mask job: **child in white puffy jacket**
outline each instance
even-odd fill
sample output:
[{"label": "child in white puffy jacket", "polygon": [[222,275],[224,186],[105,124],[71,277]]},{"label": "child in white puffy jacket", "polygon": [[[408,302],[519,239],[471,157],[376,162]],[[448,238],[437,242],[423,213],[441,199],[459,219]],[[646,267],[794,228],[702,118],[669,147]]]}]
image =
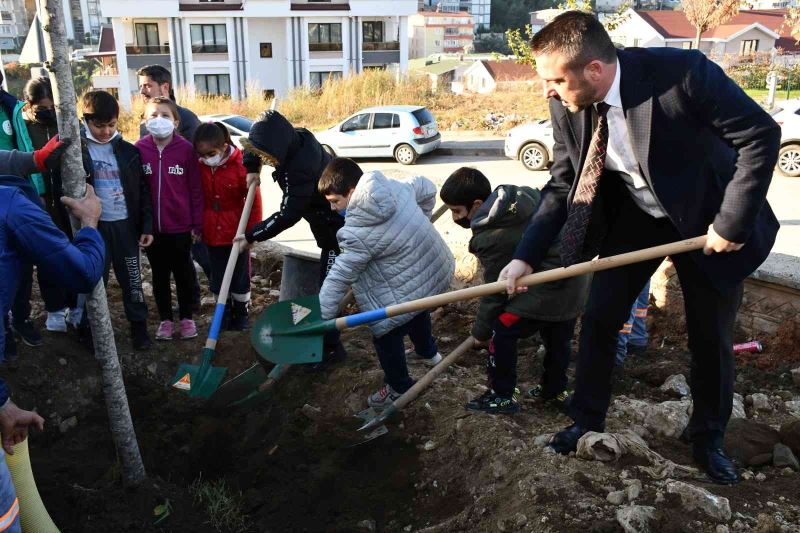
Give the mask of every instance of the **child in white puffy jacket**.
[{"label": "child in white puffy jacket", "polygon": [[[436,186],[425,177],[415,177],[405,181],[389,179],[379,172],[364,173],[356,163],[347,158],[336,158],[325,168],[317,188],[331,204],[331,208],[345,215],[345,225],[337,232],[337,240],[342,251],[324,282],[320,294],[322,318],[327,320],[336,316],[339,303],[351,286],[361,311],[369,311],[441,293],[448,289],[454,272],[454,260],[449,248],[429,220],[436,201]],[[431,367],[442,361],[432,332],[430,312],[424,311],[417,314],[407,314],[381,320],[370,326],[374,343],[385,378],[385,385],[368,398],[368,404],[375,409],[384,409],[413,385],[405,360],[404,337],[408,335],[414,345],[416,355]]]}]

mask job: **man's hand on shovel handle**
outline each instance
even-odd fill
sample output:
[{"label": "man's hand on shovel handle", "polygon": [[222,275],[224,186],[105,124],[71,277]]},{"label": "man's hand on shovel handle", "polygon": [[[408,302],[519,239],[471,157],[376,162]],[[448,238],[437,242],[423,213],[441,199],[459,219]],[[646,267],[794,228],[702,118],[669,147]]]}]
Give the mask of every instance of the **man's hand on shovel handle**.
[{"label": "man's hand on shovel handle", "polygon": [[745,245],[742,243],[736,243],[728,240],[720,236],[714,229],[713,224],[708,227],[707,239],[703,249],[704,255],[710,255],[715,252],[718,253],[738,251]]},{"label": "man's hand on shovel handle", "polygon": [[522,260],[514,259],[502,269],[498,278],[498,281],[506,281],[507,287],[507,293],[510,295],[517,293],[527,292],[528,286],[516,287],[516,280],[521,277],[532,273],[533,271],[532,267]]}]

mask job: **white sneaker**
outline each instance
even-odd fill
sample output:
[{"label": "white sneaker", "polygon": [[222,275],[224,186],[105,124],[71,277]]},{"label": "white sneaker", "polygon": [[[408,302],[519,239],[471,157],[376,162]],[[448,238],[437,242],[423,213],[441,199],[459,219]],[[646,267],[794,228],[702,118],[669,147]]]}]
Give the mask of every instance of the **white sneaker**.
[{"label": "white sneaker", "polygon": [[373,394],[369,396],[367,401],[368,406],[380,411],[385,409],[401,396],[401,393],[396,392],[390,385],[386,384]]},{"label": "white sneaker", "polygon": [[68,316],[65,321],[67,322],[75,328],[77,329],[81,322],[83,317],[83,307],[77,307],[75,308],[70,308],[68,311]]},{"label": "white sneaker", "polygon": [[440,353],[438,351],[432,358],[425,358],[413,351],[406,351],[407,358],[410,354],[412,356],[414,361],[420,362],[429,367],[433,367],[439,364],[443,359]]},{"label": "white sneaker", "polygon": [[66,314],[66,310],[59,310],[61,311],[49,312],[47,313],[46,326],[46,331],[57,332],[67,332]]}]

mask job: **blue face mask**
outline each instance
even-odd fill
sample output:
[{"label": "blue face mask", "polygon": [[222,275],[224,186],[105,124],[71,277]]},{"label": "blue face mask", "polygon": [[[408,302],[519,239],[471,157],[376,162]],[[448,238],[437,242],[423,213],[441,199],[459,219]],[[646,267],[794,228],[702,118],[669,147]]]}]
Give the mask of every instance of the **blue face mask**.
[{"label": "blue face mask", "polygon": [[348,208],[343,208],[345,209],[337,210],[337,213],[341,215],[342,217],[346,217],[347,209]]}]

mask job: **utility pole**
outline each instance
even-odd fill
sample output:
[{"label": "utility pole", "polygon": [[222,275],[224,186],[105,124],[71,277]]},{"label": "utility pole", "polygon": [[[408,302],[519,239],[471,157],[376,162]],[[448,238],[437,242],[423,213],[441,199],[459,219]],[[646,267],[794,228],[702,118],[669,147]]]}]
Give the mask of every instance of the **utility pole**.
[{"label": "utility pole", "polygon": [[[93,337],[95,356],[101,366],[103,387],[112,436],[121,465],[123,482],[127,486],[136,486],[144,480],[146,475],[133,426],[113,333],[104,286],[101,279],[87,298],[88,315]],[[42,22],[49,69],[52,73],[52,86],[61,137],[73,141],[62,157],[61,170],[65,194],[76,199],[85,196],[86,178],[82,162],[79,123],[77,115],[77,101],[72,78],[62,4],[61,0],[44,0],[45,8],[42,14]],[[71,221],[74,232],[78,230],[77,222],[73,217]]]}]

